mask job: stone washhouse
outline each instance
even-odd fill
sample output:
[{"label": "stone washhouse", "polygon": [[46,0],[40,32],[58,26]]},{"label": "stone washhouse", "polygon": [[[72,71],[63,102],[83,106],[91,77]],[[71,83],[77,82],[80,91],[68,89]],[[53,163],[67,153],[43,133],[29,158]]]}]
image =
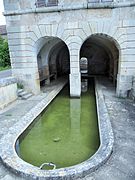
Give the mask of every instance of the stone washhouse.
[{"label": "stone washhouse", "polygon": [[70,87],[70,95],[73,97],[80,97],[81,91],[81,79],[80,62],[81,58],[87,58],[88,64],[88,75],[92,76],[99,75],[104,75],[111,79],[116,86],[116,92],[118,97],[126,97],[130,94],[135,97],[135,17],[135,0],[51,0],[4,0],[4,14],[6,18],[7,30],[13,76],[22,84],[26,90],[35,94],[39,94],[42,83],[49,84],[52,80],[62,76],[69,77]]}]

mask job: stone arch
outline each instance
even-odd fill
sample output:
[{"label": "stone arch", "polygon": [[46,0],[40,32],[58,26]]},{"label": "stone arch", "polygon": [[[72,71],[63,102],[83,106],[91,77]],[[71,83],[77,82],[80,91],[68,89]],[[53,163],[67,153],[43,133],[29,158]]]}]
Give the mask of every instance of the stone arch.
[{"label": "stone arch", "polygon": [[[39,78],[40,84],[44,84],[42,82],[50,83],[50,79],[53,78],[57,79],[58,70],[62,69],[63,71],[58,73],[60,74],[59,75],[61,74],[61,76],[64,72],[64,68],[60,68],[59,66],[63,66],[61,67],[65,66],[63,65],[64,63],[69,66],[70,64],[69,58],[68,53],[69,55],[69,50],[67,46],[64,41],[57,37],[49,36],[44,36],[46,37],[42,37],[36,42],[35,46],[35,50],[37,58],[38,66]],[[67,51],[66,56],[67,54],[67,57],[62,59],[62,57],[58,62],[60,62],[58,67],[57,59],[57,56],[62,53],[60,50],[64,45],[64,51]],[[67,69],[70,69],[68,66]],[[64,60],[66,60],[66,64],[65,62]],[[65,75],[67,72],[66,70]]]},{"label": "stone arch", "polygon": [[84,39],[83,40],[82,45],[81,43],[81,48],[85,41],[87,41],[90,37],[99,36],[109,40],[110,42],[114,43],[114,44],[119,51],[119,56],[121,56],[121,47],[119,42],[120,41],[114,38],[116,37],[113,37],[107,34],[101,33],[95,33],[90,35]]},{"label": "stone arch", "polygon": [[85,57],[89,59],[89,63],[88,74],[93,75],[108,75],[109,78],[113,80],[114,84],[115,83],[117,82],[117,86],[118,86],[117,77],[120,72],[119,68],[119,64],[121,55],[121,49],[119,43],[112,37],[106,34],[98,33],[91,35],[84,40],[80,49],[80,58],[83,57]]}]

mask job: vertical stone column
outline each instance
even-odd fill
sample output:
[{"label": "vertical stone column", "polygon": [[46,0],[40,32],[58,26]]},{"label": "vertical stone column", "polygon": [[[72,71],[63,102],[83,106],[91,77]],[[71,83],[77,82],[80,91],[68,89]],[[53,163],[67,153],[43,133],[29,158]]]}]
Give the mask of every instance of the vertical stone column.
[{"label": "vertical stone column", "polygon": [[73,97],[80,97],[81,95],[81,77],[80,68],[79,57],[79,53],[75,54],[77,55],[72,55],[72,51],[71,49],[70,62],[70,96]]},{"label": "vertical stone column", "polygon": [[[130,95],[132,90],[133,84],[133,78],[135,70],[135,65],[134,61],[135,57],[133,54],[129,54],[134,52],[132,51],[128,51],[130,50],[126,47],[130,47],[130,43],[128,42],[127,41],[126,45],[122,45],[121,48],[124,48],[121,51],[121,55],[119,61],[119,72],[117,76],[117,88],[116,92],[118,97],[122,97],[125,98]],[[135,45],[134,42],[133,45]]]},{"label": "vertical stone column", "polygon": [[117,86],[116,93],[118,97],[126,98],[128,94],[128,91],[130,91],[132,87],[132,82],[133,76],[131,75],[124,75],[118,74],[117,77]]}]

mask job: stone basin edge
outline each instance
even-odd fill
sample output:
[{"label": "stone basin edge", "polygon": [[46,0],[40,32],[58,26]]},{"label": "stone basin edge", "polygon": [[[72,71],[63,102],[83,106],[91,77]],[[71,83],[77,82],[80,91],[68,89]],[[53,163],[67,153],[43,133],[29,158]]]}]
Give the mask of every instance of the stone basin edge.
[{"label": "stone basin edge", "polygon": [[100,144],[99,148],[94,155],[87,160],[79,164],[70,167],[53,170],[40,170],[39,168],[32,165],[24,161],[17,155],[15,147],[16,142],[18,138],[24,131],[35,119],[50,103],[64,87],[66,83],[63,81],[58,87],[53,90],[40,102],[33,108],[24,116],[12,127],[11,127],[6,135],[4,135],[0,141],[0,158],[4,165],[10,169],[10,170],[16,174],[17,174],[26,179],[35,179],[44,180],[42,179],[51,180],[49,179],[56,180],[64,180],[73,179],[73,180],[84,177],[97,169],[107,161],[113,151],[114,138],[111,124],[107,109],[105,103],[101,85],[100,84],[100,80],[97,78],[95,78],[95,92],[97,107],[98,124],[99,128],[100,140]]}]

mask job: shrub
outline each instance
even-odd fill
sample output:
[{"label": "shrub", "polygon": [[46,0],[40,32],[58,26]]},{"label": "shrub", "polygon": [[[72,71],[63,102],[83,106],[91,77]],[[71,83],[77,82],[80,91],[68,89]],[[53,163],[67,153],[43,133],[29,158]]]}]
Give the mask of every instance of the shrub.
[{"label": "shrub", "polygon": [[8,43],[6,39],[3,39],[0,35],[0,67],[6,67],[12,65],[10,63],[10,59],[9,52]]}]

